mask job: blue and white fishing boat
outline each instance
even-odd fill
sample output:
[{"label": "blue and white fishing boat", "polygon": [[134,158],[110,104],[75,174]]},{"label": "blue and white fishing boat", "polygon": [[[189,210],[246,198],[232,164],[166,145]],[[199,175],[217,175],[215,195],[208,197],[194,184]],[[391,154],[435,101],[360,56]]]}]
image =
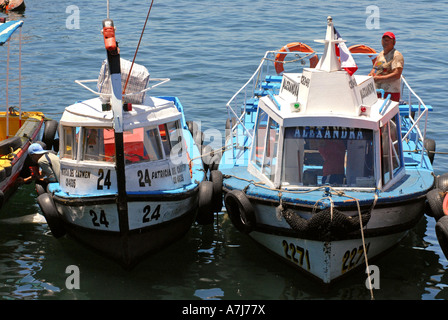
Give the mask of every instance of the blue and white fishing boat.
[{"label": "blue and white fishing boat", "polygon": [[[148,254],[165,247],[185,235],[195,220],[204,221],[204,209],[198,213],[199,204],[210,206],[211,194],[201,189],[206,186],[205,175],[199,150],[187,126],[182,105],[177,97],[154,97],[147,95],[147,91],[170,80],[168,79],[152,79],[145,67],[120,58],[116,43],[113,22],[108,18],[102,22],[108,59],[103,63],[98,80],[84,80],[76,82],[99,96],[91,99],[80,101],[66,108],[60,120],[60,174],[59,183],[49,183],[48,191],[37,198],[55,238],[67,234],[129,268],[133,266]],[[87,82],[97,82],[98,92],[89,88]]]},{"label": "blue and white fishing boat", "polygon": [[[227,105],[229,116],[225,149],[219,167],[223,177],[224,202],[229,216],[235,227],[278,256],[326,285],[344,276],[358,267],[366,267],[370,260],[397,244],[420,219],[424,213],[427,192],[432,189],[435,182],[431,160],[424,148],[428,113],[432,108],[424,104],[402,76],[403,91],[401,96],[409,101],[401,103],[391,101],[390,96],[378,98],[373,78],[365,75],[352,75],[342,68],[334,47],[343,40],[335,40],[333,21],[329,16],[327,26],[324,51],[318,62],[314,51],[299,43],[293,43],[286,48],[297,48],[266,53],[254,75],[231,99]],[[294,72],[282,72],[288,63],[288,70],[295,63]],[[303,62],[310,60],[311,67],[304,66]],[[289,54],[295,57],[285,59]]]}]

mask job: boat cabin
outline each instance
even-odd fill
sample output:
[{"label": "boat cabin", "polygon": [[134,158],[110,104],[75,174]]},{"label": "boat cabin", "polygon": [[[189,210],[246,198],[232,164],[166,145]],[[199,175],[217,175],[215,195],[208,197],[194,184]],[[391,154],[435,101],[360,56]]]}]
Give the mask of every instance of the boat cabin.
[{"label": "boat cabin", "polygon": [[[131,111],[124,112],[123,121],[123,134],[126,177],[126,188],[128,193],[175,189],[191,182],[189,168],[185,142],[182,138],[181,115],[172,101],[147,96],[143,105],[133,105]],[[66,108],[60,122],[61,126],[61,143],[60,152],[61,170],[60,187],[62,191],[73,194],[117,193],[116,173],[115,140],[112,111],[103,111],[102,101],[99,97],[74,104]]]},{"label": "boat cabin", "polygon": [[342,188],[377,188],[385,191],[403,176],[405,172],[400,128],[399,103],[387,99],[378,99],[373,78],[367,76],[351,75],[341,68],[339,61],[335,59],[333,41],[328,40],[324,54],[315,68],[304,68],[302,73],[284,73],[278,95],[269,94],[259,99],[258,108],[248,169],[251,173],[272,187],[278,188],[315,187],[326,185]]},{"label": "boat cabin", "polygon": [[[318,110],[312,110],[311,104],[303,106],[301,99],[291,99],[290,93],[272,97],[267,96],[260,99],[249,166],[250,172],[274,187],[315,187],[325,185],[348,188],[386,188],[403,175],[405,171],[403,157],[398,103],[387,100],[377,99],[375,90],[370,98],[376,102],[369,106],[362,105],[356,111],[340,108],[328,109],[327,113],[323,112],[324,107],[320,104]],[[285,74],[281,88],[281,92],[292,83],[298,87],[302,86],[304,75],[298,74],[291,75]],[[352,77],[357,83],[362,79]],[[356,89],[361,90],[357,84]]]}]

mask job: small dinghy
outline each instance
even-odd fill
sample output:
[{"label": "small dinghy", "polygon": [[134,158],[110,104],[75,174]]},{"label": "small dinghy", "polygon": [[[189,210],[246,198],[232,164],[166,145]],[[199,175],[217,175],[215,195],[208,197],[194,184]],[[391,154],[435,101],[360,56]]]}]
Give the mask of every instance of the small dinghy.
[{"label": "small dinghy", "polygon": [[26,6],[24,1],[22,0],[0,0],[0,11],[5,11],[6,13],[11,11],[20,12],[25,10]]},{"label": "small dinghy", "polygon": [[[147,95],[147,91],[170,80],[168,79],[152,79],[145,67],[120,58],[116,44],[112,19],[102,21],[108,59],[103,63],[98,80],[76,81],[100,97],[81,101],[67,107],[60,120],[60,174],[59,183],[49,183],[48,191],[37,198],[55,238],[67,234],[122,264],[125,268],[131,268],[148,254],[163,248],[182,237],[190,228],[195,219],[204,221],[206,212],[198,212],[199,198],[205,175],[199,150],[187,126],[183,106],[175,96],[155,97]],[[97,92],[87,86],[87,82],[97,82]],[[211,196],[207,199],[202,196],[201,203],[210,203],[212,194],[202,192]],[[128,83],[126,94],[121,93]]]},{"label": "small dinghy", "polygon": [[[224,203],[231,220],[236,228],[291,264],[325,284],[347,275],[359,267],[366,269],[369,260],[397,244],[423,216],[427,192],[433,188],[434,178],[432,164],[424,145],[428,113],[432,108],[424,104],[402,76],[403,97],[410,100],[405,103],[392,102],[390,97],[378,97],[373,78],[369,76],[353,75],[341,67],[335,48],[342,40],[336,40],[333,20],[328,18],[324,52],[318,63],[315,51],[299,43],[291,43],[286,49],[274,52],[267,52],[252,78],[234,96],[227,105],[229,116],[225,149],[219,167],[223,180]],[[283,72],[284,62],[298,65],[294,72]],[[285,55],[294,55],[287,62]]]}]

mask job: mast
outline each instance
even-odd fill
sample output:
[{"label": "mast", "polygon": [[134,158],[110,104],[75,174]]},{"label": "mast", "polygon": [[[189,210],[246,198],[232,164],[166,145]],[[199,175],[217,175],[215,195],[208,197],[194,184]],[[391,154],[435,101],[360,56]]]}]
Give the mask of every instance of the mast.
[{"label": "mast", "polygon": [[112,109],[114,121],[113,123],[115,142],[116,172],[117,176],[118,197],[117,206],[118,211],[120,232],[123,238],[123,253],[125,261],[129,260],[127,235],[129,231],[128,213],[126,189],[125,164],[124,153],[123,128],[123,112],[122,95],[121,74],[119,49],[115,37],[115,29],[113,21],[110,18],[103,20],[103,27],[102,31],[106,50],[111,80],[111,88],[112,93],[110,102]]},{"label": "mast", "polygon": [[341,70],[341,64],[338,59],[336,55],[335,44],[341,43],[346,41],[344,40],[335,40],[335,36],[332,18],[330,15],[327,19],[327,25],[326,36],[325,40],[315,40],[315,42],[324,43],[325,45],[324,53],[315,68],[316,70],[320,70],[329,72]]}]

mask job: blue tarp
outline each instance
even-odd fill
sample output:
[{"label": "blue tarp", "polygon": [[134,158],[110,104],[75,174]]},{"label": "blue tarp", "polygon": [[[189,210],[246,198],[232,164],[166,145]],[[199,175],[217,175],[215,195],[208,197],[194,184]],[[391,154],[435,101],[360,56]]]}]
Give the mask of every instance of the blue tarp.
[{"label": "blue tarp", "polygon": [[8,40],[17,29],[23,25],[23,21],[21,20],[19,21],[9,21],[4,23],[0,23],[0,45],[2,45],[8,41]]}]

